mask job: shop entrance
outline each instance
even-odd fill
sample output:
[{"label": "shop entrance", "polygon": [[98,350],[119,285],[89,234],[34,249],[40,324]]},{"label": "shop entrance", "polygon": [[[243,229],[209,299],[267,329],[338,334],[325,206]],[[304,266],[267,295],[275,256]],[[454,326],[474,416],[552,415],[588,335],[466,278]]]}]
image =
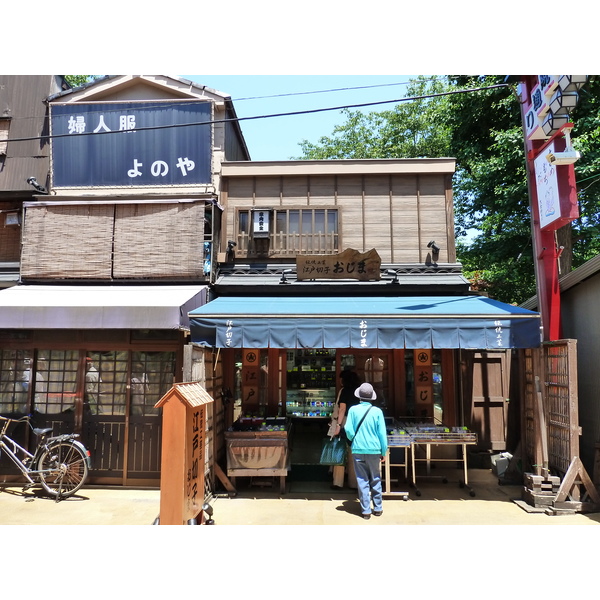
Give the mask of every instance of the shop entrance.
[{"label": "shop entrance", "polygon": [[268,429],[271,421],[276,418],[287,418],[289,440],[290,476],[292,480],[332,482],[330,468],[320,465],[320,455],[341,383],[340,375],[343,370],[354,370],[361,382],[371,382],[377,394],[376,404],[392,422],[410,419],[414,421],[454,425],[457,421],[455,395],[454,355],[452,350],[425,349],[419,350],[392,349],[388,350],[358,349],[320,349],[237,349],[232,351],[235,363],[234,404],[234,419],[241,428]]},{"label": "shop entrance", "polygon": [[175,352],[134,352],[124,351],[87,352],[85,359],[86,363],[82,441],[86,443],[92,455],[91,475],[106,483],[112,482],[125,485],[144,485],[155,484],[160,478],[161,415],[155,405],[172,385],[175,368]]},{"label": "shop entrance", "polygon": [[[90,482],[120,485],[156,485],[160,479],[161,417],[154,406],[172,385],[174,378],[176,353],[172,351],[139,351],[125,350],[89,351],[69,349],[2,350],[0,369],[0,413],[14,416],[32,413],[32,426],[40,428],[51,427],[55,435],[74,432],[81,434],[81,440],[91,453]],[[24,426],[18,441],[27,445],[31,440],[32,434]]]},{"label": "shop entrance", "polygon": [[331,483],[332,479],[331,468],[319,464],[322,447],[340,387],[340,373],[345,370],[351,370],[356,372],[361,382],[371,382],[377,394],[377,405],[383,409],[384,414],[388,414],[388,399],[393,398],[393,380],[392,375],[393,351],[377,351],[318,349],[287,350],[286,373],[286,416],[292,420],[291,435],[291,475],[292,481],[310,480],[316,482],[322,481]]}]

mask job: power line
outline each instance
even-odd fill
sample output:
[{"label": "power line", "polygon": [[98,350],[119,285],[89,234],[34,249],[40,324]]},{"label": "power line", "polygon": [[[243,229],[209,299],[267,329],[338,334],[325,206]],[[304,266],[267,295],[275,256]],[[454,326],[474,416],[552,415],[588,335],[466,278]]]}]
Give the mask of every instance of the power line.
[{"label": "power line", "polygon": [[[289,92],[278,94],[237,98],[227,97],[233,103],[238,103],[249,100],[255,100],[290,97],[296,96],[318,94],[344,92],[404,85],[408,85],[413,81],[423,83],[439,80],[435,78],[412,80],[404,82],[400,82],[381,84],[377,84],[362,86],[354,86],[339,88],[331,88],[323,90],[319,90],[296,92]],[[122,110],[122,108],[117,108],[111,109],[103,108],[102,111],[87,111],[90,115],[94,114],[116,112]],[[157,108],[163,105],[161,104],[143,101],[144,105],[141,110]],[[176,101],[177,106],[184,106],[197,103],[201,99]],[[15,120],[26,120],[39,119],[39,116],[19,116],[12,119]],[[90,81],[87,86],[96,82]]]},{"label": "power line", "polygon": [[132,130],[104,131],[73,134],[61,134],[20,138],[9,138],[7,142],[16,142],[55,139],[69,137],[93,136],[126,133],[134,131],[144,131],[208,125],[223,124],[242,121],[311,114],[336,110],[365,108],[371,106],[405,102],[466,93],[470,93],[500,88],[511,87],[508,83],[501,83],[488,86],[449,91],[397,99],[331,107],[262,115],[230,118],[216,120],[153,126],[136,128]]},{"label": "power line", "polygon": [[[249,100],[268,99],[295,96],[327,93],[352,91],[377,88],[382,87],[388,87],[402,85],[407,85],[411,83],[411,81],[401,82],[382,84],[375,84],[366,86],[362,86],[338,88],[333,88],[325,90],[308,91],[300,92],[294,92],[279,94],[241,98],[232,99],[233,101],[238,102]],[[435,81],[435,79],[426,79],[418,80],[418,82],[426,82]]]}]

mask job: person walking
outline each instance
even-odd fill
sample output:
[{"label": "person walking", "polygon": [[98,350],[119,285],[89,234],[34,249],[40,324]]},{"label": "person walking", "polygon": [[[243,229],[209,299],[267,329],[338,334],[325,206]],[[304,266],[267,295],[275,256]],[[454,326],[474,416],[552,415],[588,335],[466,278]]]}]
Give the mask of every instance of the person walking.
[{"label": "person walking", "polygon": [[380,517],[383,513],[382,496],[381,463],[385,458],[387,451],[387,434],[383,412],[379,407],[373,406],[372,402],[378,398],[371,383],[363,383],[354,394],[360,401],[358,405],[353,406],[349,409],[344,427],[347,436],[351,443],[351,447],[358,487],[358,497],[360,504],[362,517],[369,520],[372,514]]}]

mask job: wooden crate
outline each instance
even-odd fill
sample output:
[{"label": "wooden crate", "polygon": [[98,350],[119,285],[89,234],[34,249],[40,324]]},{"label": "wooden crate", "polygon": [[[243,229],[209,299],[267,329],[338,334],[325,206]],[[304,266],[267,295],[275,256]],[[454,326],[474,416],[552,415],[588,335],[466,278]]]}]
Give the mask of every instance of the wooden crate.
[{"label": "wooden crate", "polygon": [[556,494],[549,493],[543,492],[535,492],[530,489],[526,487],[522,487],[522,500],[528,504],[532,506],[537,508],[542,507],[550,507],[554,505]]},{"label": "wooden crate", "polygon": [[559,490],[561,482],[560,477],[554,476],[549,476],[545,478],[542,476],[529,473],[524,473],[524,487],[530,490],[535,494],[541,494],[556,495]]}]

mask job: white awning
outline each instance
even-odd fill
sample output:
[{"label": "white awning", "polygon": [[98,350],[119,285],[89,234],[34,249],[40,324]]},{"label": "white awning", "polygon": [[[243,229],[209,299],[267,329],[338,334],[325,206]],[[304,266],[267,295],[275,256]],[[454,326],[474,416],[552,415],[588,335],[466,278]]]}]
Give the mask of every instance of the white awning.
[{"label": "white awning", "polygon": [[0,291],[0,329],[189,329],[188,312],[206,303],[208,286],[177,286],[173,285],[159,286],[128,286],[18,285]]}]

